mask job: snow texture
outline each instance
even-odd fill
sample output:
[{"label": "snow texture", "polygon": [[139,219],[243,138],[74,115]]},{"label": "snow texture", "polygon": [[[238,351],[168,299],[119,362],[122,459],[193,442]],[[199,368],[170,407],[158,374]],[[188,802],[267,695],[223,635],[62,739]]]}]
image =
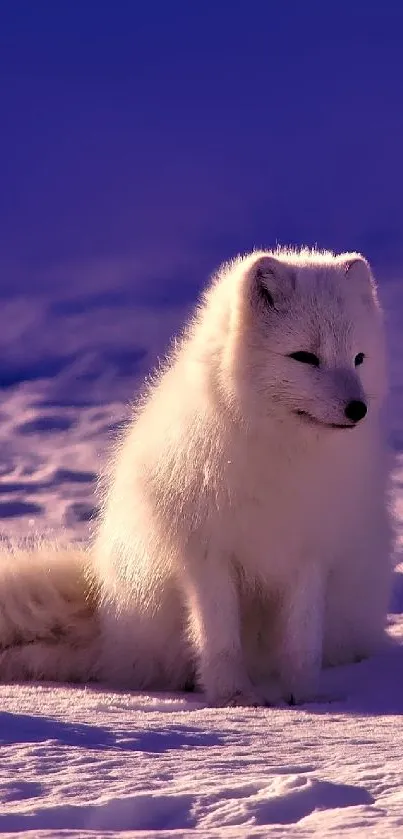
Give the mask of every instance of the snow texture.
[{"label": "snow texture", "polygon": [[[311,837],[350,836],[403,837],[403,564],[397,567],[388,628],[394,644],[380,657],[323,674],[323,701],[300,708],[256,709],[210,709],[198,694],[127,694],[96,688],[44,685],[0,685],[0,833],[5,836],[154,837]],[[187,306],[140,301],[104,281],[95,294],[83,279],[76,285],[57,282],[51,296],[17,295],[4,301],[0,313],[0,505],[1,533],[4,538],[64,530],[69,537],[86,540],[97,513],[93,496],[94,482],[113,433],[124,418],[136,388],[183,319]],[[399,282],[381,283],[381,296],[388,315],[392,387],[389,436],[397,457],[394,492],[398,529],[398,549],[403,543],[403,343],[399,327],[403,298]]]}]

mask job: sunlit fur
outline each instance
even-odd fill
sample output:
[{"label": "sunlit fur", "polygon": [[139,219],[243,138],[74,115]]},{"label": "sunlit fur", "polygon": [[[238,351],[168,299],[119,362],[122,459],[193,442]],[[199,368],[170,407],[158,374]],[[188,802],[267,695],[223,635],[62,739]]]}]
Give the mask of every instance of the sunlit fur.
[{"label": "sunlit fur", "polygon": [[29,548],[3,546],[0,550],[0,678],[2,682],[30,679],[41,679],[84,682],[95,677],[95,669],[99,655],[99,630],[97,614],[96,587],[88,584],[91,574],[86,553],[78,546],[71,545],[64,547],[43,542]]},{"label": "sunlit fur", "polygon": [[[103,515],[95,553],[102,593],[103,671],[113,682],[133,687],[179,688],[196,678],[213,702],[261,702],[277,693],[302,699],[314,693],[323,651],[327,664],[351,660],[371,653],[381,640],[385,618],[389,577],[390,532],[386,504],[386,464],[378,415],[385,391],[382,320],[368,264],[356,254],[338,255],[307,251],[277,251],[275,257],[258,252],[224,266],[210,286],[195,317],[144,400],[110,467]],[[334,429],[326,424],[346,423],[344,408],[350,399],[366,399],[369,415],[356,428]],[[287,357],[297,349],[315,352],[322,363],[318,370]],[[273,308],[261,301],[256,284],[263,279],[273,298]],[[364,364],[355,370],[354,357],[364,351]],[[303,411],[319,421],[313,422],[294,412]]]},{"label": "sunlit fur", "polygon": [[[225,265],[212,281],[194,317],[138,405],[104,477],[103,507],[97,537],[86,562],[87,585],[79,597],[96,604],[88,618],[93,627],[81,650],[71,645],[64,654],[72,659],[62,667],[43,667],[44,678],[65,678],[77,659],[76,678],[87,677],[134,689],[178,689],[195,685],[205,690],[210,701],[217,704],[262,704],[282,698],[298,701],[314,697],[321,665],[353,661],[374,652],[383,640],[390,576],[391,530],[387,507],[387,461],[381,433],[380,412],[386,389],[382,316],[369,266],[359,254],[280,250],[250,254]],[[23,678],[19,664],[25,633],[23,609],[19,609],[19,643],[12,668],[12,648],[8,648],[7,678]],[[345,417],[345,406],[352,399],[366,402],[368,414],[355,428]],[[288,357],[299,350],[314,353],[320,362],[317,368]],[[20,585],[21,598],[27,597],[30,580],[23,563]],[[47,586],[60,584],[50,569]],[[366,356],[357,369],[353,361],[359,352]],[[7,602],[7,587],[1,586],[1,598]]]}]

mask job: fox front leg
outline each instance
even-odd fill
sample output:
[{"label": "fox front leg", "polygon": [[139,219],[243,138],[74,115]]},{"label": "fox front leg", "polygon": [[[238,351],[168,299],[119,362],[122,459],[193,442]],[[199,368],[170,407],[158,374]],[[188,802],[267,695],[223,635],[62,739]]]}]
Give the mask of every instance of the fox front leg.
[{"label": "fox front leg", "polygon": [[299,571],[284,594],[280,616],[280,642],[276,658],[284,698],[292,705],[314,700],[318,694],[318,684],[322,664],[323,646],[324,600],[325,591],[323,570],[313,565]]},{"label": "fox front leg", "polygon": [[239,600],[238,592],[229,566],[215,557],[207,557],[202,562],[187,569],[186,591],[189,613],[189,637],[196,661],[199,685],[205,691],[210,704],[221,706],[266,706],[265,698],[254,687],[247,673],[241,642]]}]

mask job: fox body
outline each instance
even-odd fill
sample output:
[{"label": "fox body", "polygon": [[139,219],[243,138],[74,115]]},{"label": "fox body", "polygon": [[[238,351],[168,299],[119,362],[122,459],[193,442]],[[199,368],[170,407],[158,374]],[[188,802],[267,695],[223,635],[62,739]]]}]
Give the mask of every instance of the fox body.
[{"label": "fox body", "polygon": [[[391,524],[388,509],[388,467],[380,420],[386,387],[383,320],[370,267],[360,254],[278,250],[274,252],[257,251],[223,266],[212,281],[188,326],[139,403],[103,477],[102,508],[97,535],[88,552],[69,562],[57,551],[51,563],[44,547],[33,560],[20,553],[2,562],[19,595],[7,602],[7,579],[1,586],[4,631],[0,625],[0,678],[93,679],[131,689],[204,689],[211,704],[268,705],[278,700],[303,701],[315,697],[321,666],[353,661],[373,653],[383,641],[391,572]],[[41,591],[46,621],[31,619],[30,635],[26,630],[35,564],[41,567],[47,556]],[[65,604],[57,610],[58,635],[55,639],[52,605],[56,591]],[[74,574],[74,591],[65,597],[60,581]]]}]

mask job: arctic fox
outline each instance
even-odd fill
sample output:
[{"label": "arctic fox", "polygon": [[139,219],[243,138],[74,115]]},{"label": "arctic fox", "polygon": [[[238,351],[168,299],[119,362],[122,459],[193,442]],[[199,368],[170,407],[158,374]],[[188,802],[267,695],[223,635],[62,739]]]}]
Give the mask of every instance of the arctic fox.
[{"label": "arctic fox", "polygon": [[99,532],[88,552],[38,550],[33,556],[17,551],[13,557],[4,555],[0,575],[0,679],[30,678],[92,680],[130,689],[203,689],[212,705],[266,705],[281,699],[298,703],[315,697],[321,666],[355,661],[376,651],[383,638],[391,574],[391,524],[388,508],[388,468],[381,426],[381,410],[387,388],[382,316],[370,267],[361,254],[280,250],[269,252],[257,251],[224,265],[212,281],[192,319],[135,410],[133,420],[119,442],[105,477]]}]

